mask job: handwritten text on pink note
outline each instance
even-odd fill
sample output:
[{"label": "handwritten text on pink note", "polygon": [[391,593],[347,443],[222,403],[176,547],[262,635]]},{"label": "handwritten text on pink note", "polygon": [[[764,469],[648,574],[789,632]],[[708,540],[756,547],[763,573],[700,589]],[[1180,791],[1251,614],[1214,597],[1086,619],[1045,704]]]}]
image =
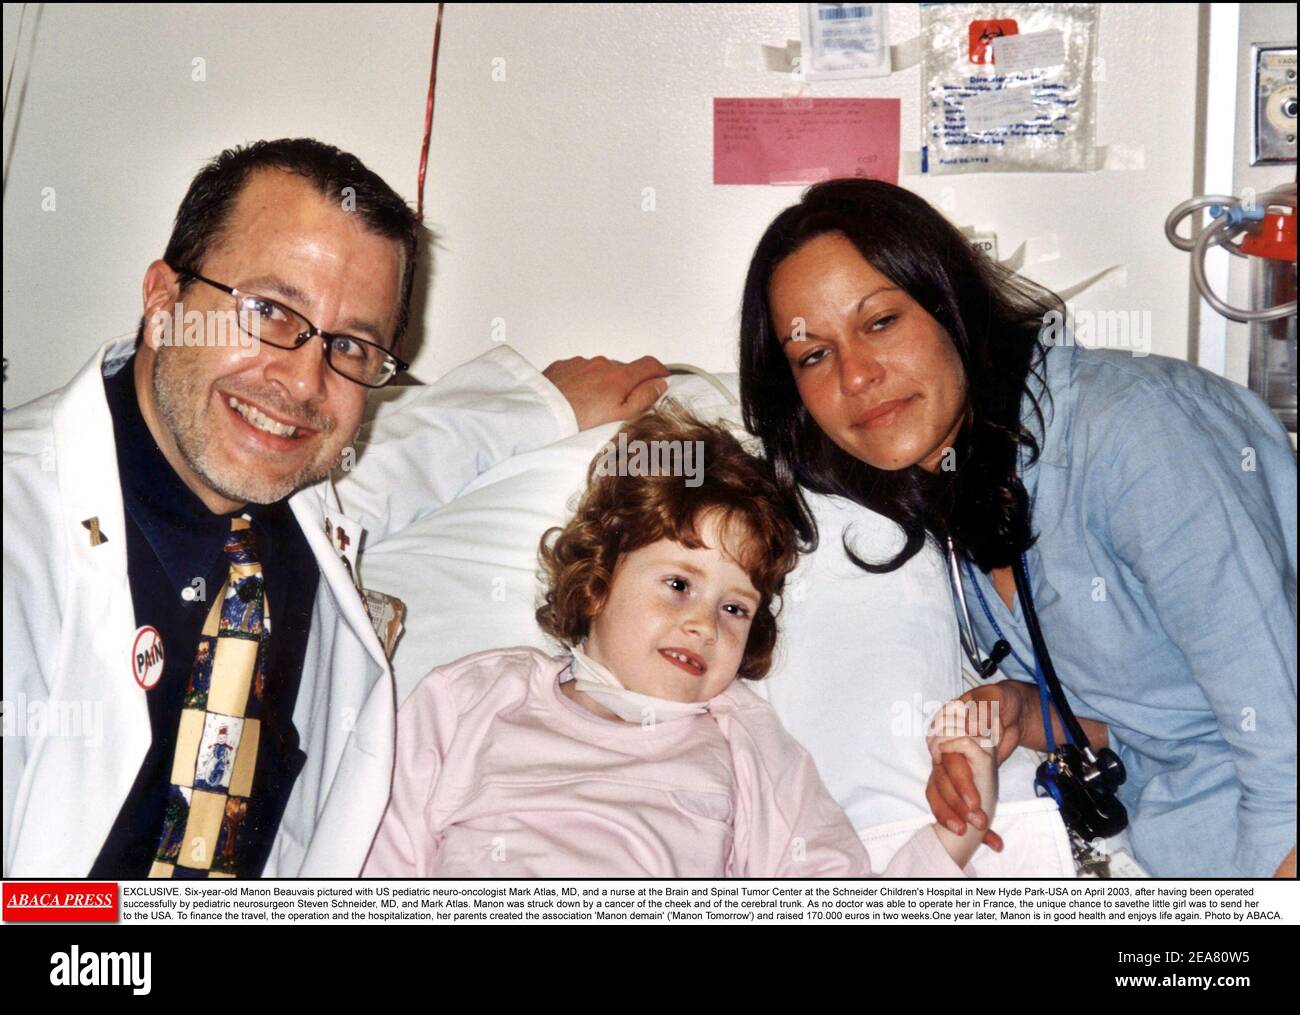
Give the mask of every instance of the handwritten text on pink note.
[{"label": "handwritten text on pink note", "polygon": [[714,184],[804,184],[837,177],[864,177],[896,183],[898,178],[900,135],[900,103],[898,99],[850,98],[798,98],[788,99],[714,98]]}]

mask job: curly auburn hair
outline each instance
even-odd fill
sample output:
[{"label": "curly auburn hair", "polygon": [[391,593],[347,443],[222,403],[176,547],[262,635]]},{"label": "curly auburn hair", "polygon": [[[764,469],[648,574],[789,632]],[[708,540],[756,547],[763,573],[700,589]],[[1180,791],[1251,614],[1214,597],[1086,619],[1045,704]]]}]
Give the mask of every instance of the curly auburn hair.
[{"label": "curly auburn hair", "polygon": [[757,681],[768,672],[777,637],[775,601],[802,548],[790,518],[794,507],[782,493],[766,461],[748,452],[726,426],[702,422],[671,401],[622,428],[627,443],[689,442],[702,451],[702,482],[691,487],[678,475],[623,476],[609,473],[601,466],[620,439],[617,435],[593,460],[588,470],[588,485],[573,518],[562,528],[552,528],[543,535],[539,555],[546,592],[535,618],[550,637],[569,645],[581,643],[606,602],[619,558],[665,538],[695,549],[704,545],[696,529],[704,517],[716,516],[728,553],[746,572],[761,600],[752,622],[738,677]]}]

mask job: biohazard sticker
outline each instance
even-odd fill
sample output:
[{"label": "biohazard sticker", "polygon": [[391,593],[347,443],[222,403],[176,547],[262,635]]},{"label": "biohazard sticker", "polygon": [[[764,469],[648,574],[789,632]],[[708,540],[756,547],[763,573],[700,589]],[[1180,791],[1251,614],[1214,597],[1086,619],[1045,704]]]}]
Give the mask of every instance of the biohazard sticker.
[{"label": "biohazard sticker", "polygon": [[139,628],[135,635],[131,656],[134,679],[146,691],[152,690],[161,679],[164,665],[164,648],[160,632],[154,627],[145,625]]},{"label": "biohazard sticker", "polygon": [[1019,33],[1018,23],[1012,19],[994,19],[992,20],[973,20],[969,26],[968,52],[970,64],[986,65],[995,63],[993,44],[995,39],[1011,36]]}]

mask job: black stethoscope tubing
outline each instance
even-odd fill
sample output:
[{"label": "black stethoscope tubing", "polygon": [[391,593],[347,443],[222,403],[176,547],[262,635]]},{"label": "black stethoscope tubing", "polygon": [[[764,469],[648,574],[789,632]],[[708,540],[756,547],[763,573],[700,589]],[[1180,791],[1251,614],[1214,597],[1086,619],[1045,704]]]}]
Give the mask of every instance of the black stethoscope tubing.
[{"label": "black stethoscope tubing", "polygon": [[[1073,742],[1087,758],[1092,756],[1091,744],[1069,705],[1051,659],[1040,625],[1022,560],[1017,560],[1012,568],[1018,598],[1034,652],[1053,704]],[[964,650],[979,676],[986,680],[993,676],[1002,660],[1012,653],[1011,645],[1004,639],[999,639],[995,644],[989,658],[981,662],[978,647],[965,597],[952,540],[948,539],[950,576],[960,608],[963,630],[958,630]]]}]

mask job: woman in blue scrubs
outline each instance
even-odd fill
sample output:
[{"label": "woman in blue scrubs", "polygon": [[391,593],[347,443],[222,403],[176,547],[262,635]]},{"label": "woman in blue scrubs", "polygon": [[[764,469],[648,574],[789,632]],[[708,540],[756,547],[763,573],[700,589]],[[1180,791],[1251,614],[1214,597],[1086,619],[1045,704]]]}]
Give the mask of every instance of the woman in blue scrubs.
[{"label": "woman in blue scrubs", "polygon": [[[1296,459],[1284,429],[1253,393],[1179,360],[1075,347],[1064,330],[1061,301],[985,259],[937,212],[911,192],[878,181],[836,180],[815,186],[767,228],[750,265],[742,308],[741,388],[746,422],[788,483],[850,499],[897,522],[906,540],[894,559],[857,562],[868,571],[892,571],[932,541],[955,549],[977,639],[986,653],[1000,637],[1012,646],[1000,669],[1007,679],[972,694],[998,700],[1004,731],[999,761],[1019,743],[1041,749],[1045,742],[1029,637],[1010,570],[1022,555],[1043,634],[1067,698],[1095,748],[1110,743],[1128,770],[1119,795],[1129,814],[1129,836],[1138,861],[1155,877],[1295,875],[1296,826]],[[935,769],[927,795],[941,818],[983,824],[959,773]],[[799,520],[806,536],[816,539],[810,516]]]}]

